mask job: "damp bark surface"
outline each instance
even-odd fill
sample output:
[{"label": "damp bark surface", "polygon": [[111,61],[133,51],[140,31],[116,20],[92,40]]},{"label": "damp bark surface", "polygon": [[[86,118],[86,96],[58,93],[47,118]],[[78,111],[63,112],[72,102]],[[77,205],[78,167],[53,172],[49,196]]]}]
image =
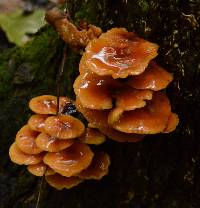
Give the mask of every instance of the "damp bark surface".
[{"label": "damp bark surface", "polygon": [[[72,20],[77,24],[83,20],[101,27],[105,31],[113,27],[125,27],[130,31],[134,31],[142,37],[154,42],[160,46],[159,55],[156,59],[158,63],[174,75],[174,80],[170,85],[166,92],[172,102],[172,110],[179,115],[180,123],[175,132],[169,134],[148,136],[143,141],[136,143],[118,143],[108,139],[104,144],[96,148],[107,152],[111,157],[110,173],[100,181],[87,181],[70,190],[57,191],[46,184],[43,184],[40,207],[58,208],[141,208],[145,207],[152,208],[193,208],[200,207],[200,135],[199,131],[200,115],[200,63],[199,12],[200,4],[199,0],[194,1],[190,0],[131,0],[97,0],[74,0],[69,3],[69,9]],[[56,94],[56,85],[55,80],[61,60],[63,43],[58,36],[50,26],[45,26],[36,36],[33,40],[20,49],[16,47],[7,49],[4,44],[0,48],[0,98],[0,124],[1,128],[0,135],[0,208],[31,208],[35,207],[38,189],[41,179],[33,176],[27,172],[25,167],[15,165],[8,159],[8,148],[14,140],[16,133],[26,122],[32,113],[28,108],[28,102],[30,98],[44,94]],[[61,83],[61,95],[74,97],[72,86],[75,78],[78,74],[78,65],[80,57],[68,47],[66,63]]]}]

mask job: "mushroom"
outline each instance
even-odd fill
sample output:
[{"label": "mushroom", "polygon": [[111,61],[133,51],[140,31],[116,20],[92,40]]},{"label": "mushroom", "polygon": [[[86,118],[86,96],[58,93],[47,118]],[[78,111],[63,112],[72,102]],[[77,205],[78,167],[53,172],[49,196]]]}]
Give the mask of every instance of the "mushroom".
[{"label": "mushroom", "polygon": [[48,152],[58,152],[69,147],[73,144],[73,140],[72,139],[62,140],[64,139],[59,139],[55,137],[53,137],[44,132],[42,133],[41,133],[37,136],[36,141],[36,145],[41,149]]},{"label": "mushroom", "polygon": [[59,190],[65,189],[63,188],[69,189],[73,187],[78,185],[79,184],[84,180],[80,178],[75,176],[69,177],[65,177],[57,173],[56,174],[47,176],[45,178],[48,184],[53,187]]},{"label": "mushroom", "polygon": [[45,122],[45,132],[52,136],[52,137],[56,137],[60,139],[70,139],[78,137],[83,133],[85,129],[84,125],[80,120],[69,115],[61,115],[57,116],[52,116],[47,118]]},{"label": "mushroom", "polygon": [[179,122],[179,119],[177,114],[173,113],[172,112],[169,116],[166,128],[163,130],[163,133],[169,133],[175,130]]},{"label": "mushroom", "polygon": [[120,91],[122,92],[120,92],[115,95],[116,101],[116,107],[112,109],[108,116],[108,123],[111,124],[112,124],[120,118],[121,114],[125,111],[135,110],[135,109],[144,107],[146,104],[146,100],[151,100],[152,98],[153,92],[149,90],[141,90],[133,89],[125,87],[125,88]]},{"label": "mushroom", "polygon": [[128,81],[128,84],[132,87],[138,89],[148,89],[156,91],[162,90],[162,89],[166,88],[169,83],[173,80],[173,76],[160,66],[154,62],[152,60],[149,65],[147,69],[141,74],[137,76],[131,76]]},{"label": "mushroom", "polygon": [[93,72],[100,76],[111,75],[114,79],[119,78],[125,78],[129,75],[137,75],[142,73],[148,65],[149,61],[157,56],[158,45],[150,42],[138,37],[137,35],[132,32],[128,32],[125,28],[114,28],[104,33],[97,39],[90,41],[86,48],[86,52],[87,56],[86,63],[87,68],[92,72]]},{"label": "mushroom", "polygon": [[86,72],[86,73],[79,75],[77,79],[75,80],[74,85],[74,90],[76,95],[80,100],[83,106],[88,108],[95,109],[108,109],[112,108],[112,99],[108,87],[111,82],[113,82],[111,78],[109,77],[100,77],[92,73],[90,73]]},{"label": "mushroom", "polygon": [[[34,112],[38,114],[56,114],[57,112],[57,98],[56,96],[48,95],[44,95],[36,97],[35,97],[30,100],[29,105],[30,109]],[[67,103],[71,102],[71,100],[65,97],[59,97],[59,110],[61,113],[63,108]]]},{"label": "mushroom", "polygon": [[36,115],[32,115],[28,121],[28,124],[31,129],[35,131],[41,132],[45,131],[44,130],[45,121],[48,116],[49,115],[34,114]]},{"label": "mushroom", "polygon": [[32,174],[36,176],[43,176],[44,174],[47,175],[51,175],[55,174],[55,171],[48,167],[42,162],[40,162],[40,163],[32,165],[28,165],[27,168],[28,171]]},{"label": "mushroom", "polygon": [[9,152],[9,156],[12,162],[13,162],[19,165],[31,165],[40,163],[43,159],[44,155],[44,153],[42,153],[35,155],[27,154],[21,151],[18,147],[15,141],[10,147]]},{"label": "mushroom", "polygon": [[171,112],[171,107],[168,99],[166,95],[160,92],[155,92],[152,100],[148,101],[147,105],[145,107],[137,109],[133,111],[126,111],[120,116],[119,120],[112,123],[112,127],[120,131],[128,133],[145,134],[154,134],[162,132],[166,126],[167,122],[168,122],[168,118]]},{"label": "mushroom", "polygon": [[83,143],[77,142],[76,141],[73,145],[66,149],[56,153],[47,153],[44,158],[43,160],[46,165],[47,163],[47,165],[58,173],[64,176],[69,177],[73,176],[81,172],[82,170],[87,168],[91,163],[94,155],[89,146]]},{"label": "mushroom", "polygon": [[105,138],[104,134],[103,134],[96,129],[92,128],[86,128],[86,129],[85,133],[78,139],[87,144],[101,145],[99,144],[102,144],[104,141],[105,143],[106,138]]},{"label": "mushroom", "polygon": [[16,143],[19,149],[25,153],[28,154],[37,154],[43,151],[43,150],[39,148],[36,144],[35,140],[38,134],[38,132],[31,130],[29,126],[27,125],[25,125],[19,130],[16,136]]},{"label": "mushroom", "polygon": [[79,172],[78,177],[82,178],[83,179],[94,179],[99,180],[104,176],[108,174],[108,170],[110,163],[110,158],[108,154],[103,152],[95,152],[92,162],[88,168],[84,170],[80,173]]}]

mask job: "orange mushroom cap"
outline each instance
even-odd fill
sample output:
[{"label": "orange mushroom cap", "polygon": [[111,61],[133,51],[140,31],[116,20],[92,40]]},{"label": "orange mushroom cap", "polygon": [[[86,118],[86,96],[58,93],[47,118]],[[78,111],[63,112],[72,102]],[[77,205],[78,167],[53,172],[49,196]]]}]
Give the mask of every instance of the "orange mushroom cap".
[{"label": "orange mushroom cap", "polygon": [[73,140],[70,139],[66,140],[56,138],[51,136],[44,132],[40,134],[39,134],[36,139],[36,143],[39,148],[45,151],[50,152],[58,152],[69,147],[73,144]]},{"label": "orange mushroom cap", "polygon": [[169,116],[166,128],[164,129],[163,133],[169,133],[175,130],[179,122],[179,119],[177,114],[173,113],[172,112]]},{"label": "orange mushroom cap", "polygon": [[53,187],[59,190],[65,189],[63,188],[69,189],[73,187],[78,185],[79,184],[84,180],[80,178],[75,176],[69,177],[65,177],[61,175],[56,173],[57,174],[46,176],[45,178],[48,184]]},{"label": "orange mushroom cap", "polygon": [[43,151],[43,150],[39,148],[36,144],[35,140],[38,134],[38,132],[31,130],[29,126],[27,125],[25,125],[19,130],[16,136],[16,143],[19,149],[25,153],[28,154],[37,154]]},{"label": "orange mushroom cap", "polygon": [[80,178],[85,179],[94,179],[99,180],[104,176],[108,174],[108,168],[110,164],[110,158],[108,154],[103,152],[95,152],[94,158],[93,158],[92,162],[88,168],[84,170],[80,173],[78,175]]},{"label": "orange mushroom cap", "polygon": [[32,174],[36,176],[43,176],[44,174],[47,175],[51,175],[55,174],[55,171],[48,167],[42,162],[40,162],[40,163],[32,165],[28,165],[27,168],[28,171]]},{"label": "orange mushroom cap", "polygon": [[168,99],[166,95],[162,93],[159,92],[155,92],[152,100],[148,101],[147,105],[143,108],[137,109],[133,111],[127,111],[123,113],[119,120],[113,123],[112,127],[120,131],[128,133],[145,134],[154,134],[162,132],[166,126],[167,122],[168,122],[168,118],[171,112],[171,107]]},{"label": "orange mushroom cap", "polygon": [[119,119],[123,112],[126,111],[134,110],[137,108],[141,108],[145,106],[146,104],[146,100],[151,100],[152,98],[153,92],[149,90],[140,90],[132,89],[125,87],[125,88],[121,90],[122,91],[115,95],[116,101],[116,107],[110,111],[109,115],[108,116],[108,123],[111,124],[112,124]]},{"label": "orange mushroom cap", "polygon": [[106,139],[104,135],[105,134],[103,134],[96,129],[92,128],[86,128],[86,131],[85,132],[79,139],[83,142],[87,144],[91,144],[98,145],[103,143],[103,141],[104,143]]},{"label": "orange mushroom cap", "polygon": [[[29,105],[30,109],[34,112],[40,114],[56,114],[57,112],[57,98],[56,96],[48,95],[44,95],[36,97],[35,97],[30,100]],[[63,108],[67,103],[71,102],[69,101],[71,100],[66,97],[60,97],[59,100],[59,110],[61,113]]]},{"label": "orange mushroom cap", "polygon": [[16,143],[16,142],[11,145],[9,150],[9,154],[11,161],[19,165],[30,165],[39,163],[43,160],[44,154],[45,153],[41,153],[36,155],[27,154],[21,151],[18,147]]},{"label": "orange mushroom cap", "polygon": [[61,115],[57,116],[52,116],[47,118],[45,122],[45,132],[52,136],[52,137],[56,137],[60,139],[70,139],[78,137],[83,133],[85,129],[84,125],[80,120],[69,115]]},{"label": "orange mushroom cap", "polygon": [[150,42],[138,37],[135,33],[129,32],[123,28],[114,28],[104,33],[97,39],[91,40],[86,48],[86,52],[88,56],[86,63],[87,68],[91,71],[101,76],[106,75],[112,75],[113,78],[124,78],[130,75],[137,75],[142,73],[148,65],[149,61],[157,56],[158,45]]},{"label": "orange mushroom cap", "polygon": [[29,126],[32,130],[40,132],[43,132],[44,130],[45,121],[48,116],[49,115],[34,114],[36,115],[33,115],[29,118],[28,123]]},{"label": "orange mushroom cap", "polygon": [[47,153],[44,158],[44,163],[46,164],[58,173],[64,176],[69,177],[70,177],[81,172],[82,170],[87,168],[90,164],[94,155],[89,146],[83,143],[76,142],[73,145],[66,149],[56,153]]},{"label": "orange mushroom cap", "polygon": [[128,84],[132,87],[138,89],[148,89],[156,91],[162,90],[162,89],[166,88],[169,83],[173,80],[173,76],[164,69],[152,61],[149,65],[147,69],[141,74],[137,76],[131,76],[128,81]]},{"label": "orange mushroom cap", "polygon": [[107,77],[100,77],[94,74],[86,72],[86,73],[79,75],[77,79],[75,80],[74,85],[74,90],[76,95],[80,100],[83,106],[88,108],[95,109],[108,109],[112,108],[112,99],[110,95],[110,93],[108,89],[108,84],[112,82],[113,82],[111,78]]}]

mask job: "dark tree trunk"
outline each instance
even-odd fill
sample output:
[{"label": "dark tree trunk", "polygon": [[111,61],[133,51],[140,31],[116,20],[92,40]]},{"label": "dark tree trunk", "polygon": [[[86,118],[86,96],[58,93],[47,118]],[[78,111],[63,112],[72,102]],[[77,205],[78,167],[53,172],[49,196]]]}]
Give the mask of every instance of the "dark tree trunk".
[{"label": "dark tree trunk", "polygon": [[[179,126],[174,133],[151,136],[147,136],[144,141],[137,143],[120,144],[109,140],[100,148],[105,150],[110,154],[112,162],[109,175],[100,181],[88,181],[70,190],[57,191],[45,184],[42,191],[41,207],[56,208],[146,208],[193,208],[200,207],[200,133],[199,129],[200,117],[200,58],[199,49],[200,45],[199,26],[199,14],[200,4],[199,0],[126,0],[86,0],[75,0],[68,4],[72,19],[77,23],[83,19],[100,27],[104,30],[114,27],[125,27],[130,31],[134,30],[140,35],[160,45],[159,55],[157,61],[169,71],[174,73],[174,81],[167,90],[173,106],[173,110],[179,114],[180,120]],[[42,94],[55,94],[56,87],[55,78],[59,67],[63,44],[51,27],[47,26],[40,31],[35,39],[22,48],[7,49],[0,53],[0,143],[0,197],[0,208],[30,208],[35,206],[40,179],[32,176],[21,166],[15,166],[8,160],[8,148],[13,141],[17,131],[27,120],[31,113],[28,109],[28,100],[32,97]],[[73,96],[72,84],[78,72],[78,64],[80,56],[68,49],[67,61],[62,84],[62,95]]]}]

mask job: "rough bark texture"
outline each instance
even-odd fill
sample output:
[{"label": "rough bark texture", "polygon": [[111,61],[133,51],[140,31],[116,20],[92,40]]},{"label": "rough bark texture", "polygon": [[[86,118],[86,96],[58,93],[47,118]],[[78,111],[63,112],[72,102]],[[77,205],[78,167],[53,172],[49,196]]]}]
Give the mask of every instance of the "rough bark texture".
[{"label": "rough bark texture", "polygon": [[[200,58],[199,49],[200,45],[199,28],[199,12],[200,4],[199,0],[194,1],[190,0],[126,0],[99,0],[89,0],[85,1],[75,0],[68,5],[73,20],[77,23],[83,19],[100,27],[104,30],[116,26],[121,26],[135,31],[140,35],[160,45],[159,55],[157,61],[169,71],[174,73],[175,80],[166,91],[169,96],[173,105],[173,110],[179,114],[180,123],[176,131],[170,134],[149,136],[142,142],[129,144],[116,143],[109,140],[103,145],[97,148],[103,149],[111,155],[112,164],[109,175],[100,181],[88,181],[71,190],[57,191],[45,184],[43,188],[40,207],[57,208],[124,208],[128,207],[135,208],[141,208],[145,207],[152,208],[192,208],[200,207],[200,144],[199,140],[200,94]],[[8,160],[8,147],[13,141],[17,131],[27,120],[31,113],[28,109],[27,103],[30,98],[42,94],[55,94],[56,85],[55,78],[59,66],[62,48],[62,43],[51,27],[45,27],[32,42],[28,43],[25,47],[5,50],[0,54],[0,124],[1,128],[0,135],[0,198],[0,208],[30,208],[35,206],[38,187],[40,179],[32,176],[21,166],[15,166]],[[62,94],[72,96],[72,84],[77,72],[80,57],[68,49],[68,56],[62,84]]]}]

